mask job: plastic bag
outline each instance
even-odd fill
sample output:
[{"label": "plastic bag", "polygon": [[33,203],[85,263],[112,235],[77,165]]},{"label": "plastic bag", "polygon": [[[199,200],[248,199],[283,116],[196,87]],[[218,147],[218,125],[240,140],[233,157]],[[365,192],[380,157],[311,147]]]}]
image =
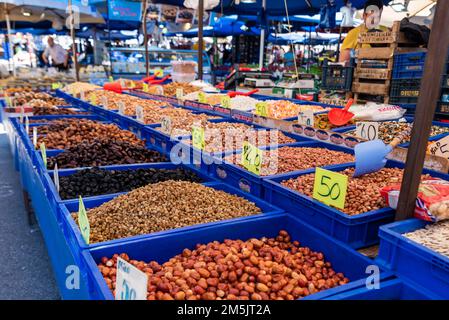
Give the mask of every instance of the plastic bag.
[{"label": "plastic bag", "polygon": [[[449,219],[449,182],[441,179],[435,178],[433,179],[428,179],[421,181],[418,191],[415,207],[414,216],[417,218],[422,220],[435,222]],[[380,191],[388,206],[394,209],[397,207],[401,185],[399,184],[396,184],[384,187]]]},{"label": "plastic bag", "polygon": [[401,118],[405,114],[406,110],[400,107],[387,104],[379,104],[370,102],[365,105],[354,105],[348,110],[354,114],[354,120],[375,121],[380,121],[395,120]]}]

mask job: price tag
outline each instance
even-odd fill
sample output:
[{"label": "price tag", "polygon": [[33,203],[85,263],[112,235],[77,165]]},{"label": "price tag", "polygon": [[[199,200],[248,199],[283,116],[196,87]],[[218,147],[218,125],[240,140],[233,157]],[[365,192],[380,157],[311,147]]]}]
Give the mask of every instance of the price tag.
[{"label": "price tag", "polygon": [[177,99],[181,99],[184,95],[183,88],[177,88],[176,91],[176,97]]},{"label": "price tag", "polygon": [[47,168],[47,159],[45,143],[42,142],[40,145],[40,147],[42,158],[44,163],[44,167]]},{"label": "price tag", "polygon": [[101,99],[101,104],[103,108],[108,109],[108,100],[106,96],[102,96]]},{"label": "price tag", "polygon": [[114,80],[112,76],[109,76],[108,78],[109,82],[113,82]]},{"label": "price tag", "polygon": [[80,91],[80,99],[84,101],[85,101],[85,92],[84,91]]},{"label": "price tag", "polygon": [[449,136],[446,136],[439,140],[431,143],[428,147],[429,152],[430,154],[442,157],[449,159]]},{"label": "price tag", "polygon": [[123,259],[119,257],[117,258],[116,281],[115,300],[147,300],[147,294],[148,276],[143,272]]},{"label": "price tag", "polygon": [[222,107],[226,108],[230,108],[231,106],[231,99],[228,95],[224,95],[221,99],[221,103]]},{"label": "price tag", "polygon": [[198,101],[201,103],[205,103],[203,104],[207,103],[207,101],[206,96],[204,92],[199,92],[198,95]]},{"label": "price tag", "polygon": [[51,90],[56,90],[62,87],[61,84],[62,83],[52,83],[51,88],[53,89]]},{"label": "price tag", "polygon": [[205,146],[205,139],[204,128],[193,126],[192,127],[192,143],[193,147],[198,148],[196,149],[204,150]]},{"label": "price tag", "polygon": [[306,110],[302,112],[299,112],[298,117],[298,124],[307,126],[314,127],[314,114],[313,110]]},{"label": "price tag", "polygon": [[87,245],[90,241],[90,224],[87,215],[85,207],[81,196],[79,196],[79,201],[78,220],[78,224],[82,235]]},{"label": "price tag", "polygon": [[379,126],[379,122],[357,122],[356,125],[356,136],[367,140],[373,140],[378,139]]},{"label": "price tag", "polygon": [[27,115],[25,118],[25,128],[27,136],[29,135],[29,119]]},{"label": "price tag", "polygon": [[260,102],[256,103],[256,114],[260,116],[267,117],[267,111],[268,107],[266,102]]},{"label": "price tag", "polygon": [[93,105],[97,105],[98,100],[97,97],[96,93],[92,92],[90,96],[90,103]]},{"label": "price tag", "polygon": [[169,134],[171,133],[172,129],[172,125],[171,118],[169,117],[163,117],[161,120],[161,128],[162,132]]},{"label": "price tag", "polygon": [[118,113],[122,115],[126,114],[125,113],[125,106],[123,102],[121,101],[117,103],[118,105]]},{"label": "price tag", "polygon": [[59,180],[59,175],[57,163],[55,163],[55,165],[53,173],[53,178],[57,192],[59,193],[60,189]]},{"label": "price tag", "polygon": [[23,123],[24,119],[24,114],[25,112],[23,104],[21,107],[20,105],[20,117],[19,119],[20,123]]},{"label": "price tag", "polygon": [[315,178],[313,192],[313,198],[322,202],[329,205],[342,209],[344,208],[347,190],[348,182],[348,178],[346,175],[327,170],[320,168],[316,168],[315,174]]},{"label": "price tag", "polygon": [[130,88],[133,89],[136,87],[136,86],[133,80],[132,82],[131,80],[130,84]]},{"label": "price tag", "polygon": [[126,84],[124,79],[121,79],[119,80],[120,86],[123,88],[121,89],[126,88]]},{"label": "price tag", "polygon": [[164,73],[162,69],[158,68],[156,70],[155,68],[154,75],[157,77],[163,77],[163,75]]},{"label": "price tag", "polygon": [[37,146],[37,127],[33,127],[33,145],[35,149]]},{"label": "price tag", "polygon": [[144,92],[148,92],[149,91],[149,87],[147,83],[143,83],[142,88],[142,89]]},{"label": "price tag", "polygon": [[249,171],[258,175],[260,175],[260,171],[262,163],[262,150],[261,150],[253,145],[245,141],[243,144],[242,156],[241,161],[242,165]]},{"label": "price tag", "polygon": [[144,123],[144,112],[142,107],[141,106],[137,106],[136,109],[136,117],[137,121]]}]

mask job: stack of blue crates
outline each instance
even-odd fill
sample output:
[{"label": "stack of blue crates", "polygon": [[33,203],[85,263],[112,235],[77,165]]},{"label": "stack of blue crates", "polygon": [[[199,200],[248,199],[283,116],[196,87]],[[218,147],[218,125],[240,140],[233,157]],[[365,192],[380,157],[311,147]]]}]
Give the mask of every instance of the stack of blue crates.
[{"label": "stack of blue crates", "polygon": [[390,103],[399,105],[407,109],[413,113],[418,99],[420,87],[420,80],[423,74],[426,52],[419,51],[421,52],[401,53],[394,54],[394,63],[392,73],[392,77],[390,93]]}]

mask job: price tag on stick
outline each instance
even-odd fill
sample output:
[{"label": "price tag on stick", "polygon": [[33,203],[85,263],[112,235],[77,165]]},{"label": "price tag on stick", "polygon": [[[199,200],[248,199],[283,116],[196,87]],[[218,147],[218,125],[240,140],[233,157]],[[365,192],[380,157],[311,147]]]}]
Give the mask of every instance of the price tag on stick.
[{"label": "price tag on stick", "polygon": [[204,150],[205,146],[205,137],[204,128],[192,126],[192,143],[193,147],[198,148],[196,149]]},{"label": "price tag on stick", "polygon": [[81,233],[86,243],[89,244],[90,240],[90,224],[87,215],[85,207],[81,196],[79,196],[79,203],[78,218],[78,222]]},{"label": "price tag on stick", "polygon": [[307,126],[314,127],[314,114],[313,110],[306,110],[302,112],[299,112],[298,117],[298,124],[301,125]]},{"label": "price tag on stick", "polygon": [[117,259],[116,282],[115,300],[147,300],[147,294],[148,276],[143,272],[123,259],[119,257]]},{"label": "price tag on stick", "polygon": [[93,105],[97,105],[98,103],[98,101],[96,93],[91,93],[90,98],[90,103]]},{"label": "price tag on stick", "polygon": [[25,116],[25,128],[27,136],[29,135],[29,120],[28,116]]},{"label": "price tag on stick", "polygon": [[243,144],[242,156],[241,161],[242,165],[249,171],[255,174],[260,175],[260,172],[262,164],[263,156],[262,158],[263,151],[251,144],[246,141]]},{"label": "price tag on stick", "polygon": [[313,198],[322,202],[329,205],[342,209],[344,208],[347,190],[348,182],[348,176],[335,172],[327,170],[320,168],[316,168],[315,174],[315,178],[313,192]]},{"label": "price tag on stick", "polygon": [[33,127],[33,145],[36,149],[37,145],[37,127]]},{"label": "price tag on stick", "polygon": [[201,103],[205,103],[203,104],[207,103],[207,101],[206,96],[204,92],[199,92],[198,95],[198,101]]},{"label": "price tag on stick", "polygon": [[136,117],[137,121],[144,123],[144,112],[142,107],[141,106],[137,106],[136,109]]},{"label": "price tag on stick", "polygon": [[122,115],[126,114],[125,113],[125,106],[123,102],[121,101],[117,103],[118,105],[118,113]]},{"label": "price tag on stick", "polygon": [[44,163],[44,167],[47,168],[47,159],[45,143],[43,141],[40,145],[40,147],[42,158]]},{"label": "price tag on stick", "polygon": [[231,99],[228,95],[224,95],[221,99],[221,105],[225,108],[230,108],[231,106]]},{"label": "price tag on stick", "polygon": [[268,106],[266,102],[257,102],[255,108],[256,106],[256,114],[260,116],[267,117],[268,115],[268,110],[267,112]]},{"label": "price tag on stick", "polygon": [[101,99],[101,104],[103,108],[108,109],[108,100],[106,96],[102,96]]},{"label": "price tag on stick", "polygon": [[59,193],[60,189],[59,180],[59,175],[57,163],[55,163],[55,165],[53,173],[53,178],[57,192]]},{"label": "price tag on stick", "polygon": [[143,83],[142,86],[142,87],[143,92],[147,92],[146,93],[149,91],[149,87],[147,83]]},{"label": "price tag on stick", "polygon": [[183,90],[183,88],[177,88],[176,91],[176,97],[177,99],[181,99],[184,95]]},{"label": "price tag on stick", "polygon": [[378,139],[379,126],[379,122],[357,122],[356,125],[356,135],[357,137],[371,141],[372,140]]},{"label": "price tag on stick", "polygon": [[161,120],[161,131],[165,133],[170,134],[172,129],[172,125],[171,118],[169,117],[163,117]]},{"label": "price tag on stick", "polygon": [[83,101],[85,101],[85,92],[84,91],[80,91],[80,99]]}]

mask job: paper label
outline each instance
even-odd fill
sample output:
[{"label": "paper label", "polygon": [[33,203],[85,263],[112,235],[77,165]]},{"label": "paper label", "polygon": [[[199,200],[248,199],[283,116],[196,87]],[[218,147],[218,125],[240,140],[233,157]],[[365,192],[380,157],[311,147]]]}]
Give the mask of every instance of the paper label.
[{"label": "paper label", "polygon": [[221,98],[221,105],[225,108],[230,108],[231,106],[231,98],[227,95],[226,95]]},{"label": "paper label", "polygon": [[192,129],[192,143],[193,147],[198,148],[196,149],[204,150],[205,146],[204,128],[193,126]]},{"label": "paper label", "polygon": [[298,113],[298,124],[307,126],[314,127],[314,114],[313,110],[306,110]]},{"label": "paper label", "polygon": [[40,147],[42,158],[44,163],[44,167],[47,168],[47,159],[45,143],[43,141],[40,145]]},{"label": "paper label", "polygon": [[79,200],[78,220],[79,228],[84,240],[85,240],[86,244],[90,244],[90,224],[88,219],[86,210],[81,196],[80,195]]},{"label": "paper label", "polygon": [[268,113],[268,106],[266,102],[260,102],[256,103],[256,114],[260,116],[267,117]]},{"label": "paper label", "polygon": [[263,155],[262,157],[263,151],[251,144],[246,141],[243,144],[242,156],[241,161],[242,165],[249,171],[255,174],[260,175],[260,171],[262,164]]},{"label": "paper label", "polygon": [[148,276],[143,272],[123,259],[119,257],[117,259],[116,282],[115,300],[147,300],[147,294]]},{"label": "paper label", "polygon": [[55,165],[53,175],[55,186],[58,193],[59,193],[60,189],[59,179],[59,175],[57,163],[55,163]]},{"label": "paper label", "polygon": [[357,122],[356,125],[356,130],[355,132],[357,137],[368,140],[373,140],[378,139],[379,126],[379,122]]},{"label": "paper label", "polygon": [[141,106],[137,106],[136,109],[136,117],[137,121],[144,123],[144,112],[142,107]]},{"label": "paper label", "polygon": [[161,120],[161,131],[165,133],[170,134],[172,130],[172,125],[171,118],[169,117],[163,117]]},{"label": "paper label", "polygon": [[125,106],[123,102],[121,101],[117,103],[118,105],[118,113],[122,115],[126,114],[125,113]]},{"label": "paper label", "polygon": [[348,176],[335,172],[327,170],[320,168],[316,168],[315,175],[314,187],[313,192],[313,198],[328,205],[331,205],[338,208],[342,209],[344,208],[347,190],[348,180]]}]

